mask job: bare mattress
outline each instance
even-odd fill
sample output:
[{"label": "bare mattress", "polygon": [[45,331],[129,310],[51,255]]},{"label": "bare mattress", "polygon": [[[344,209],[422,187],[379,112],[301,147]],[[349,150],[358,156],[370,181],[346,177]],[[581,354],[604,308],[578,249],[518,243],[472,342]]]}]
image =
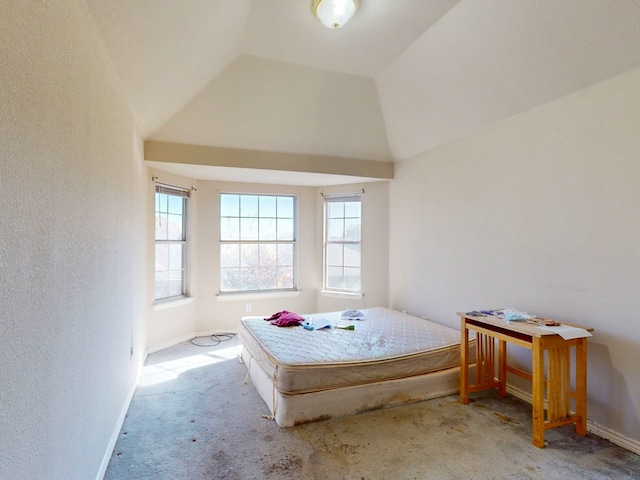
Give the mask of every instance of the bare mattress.
[{"label": "bare mattress", "polygon": [[[340,312],[309,315],[304,316],[316,324],[326,320],[336,325],[354,325],[354,331],[337,328],[307,330],[300,326],[278,328],[261,318],[245,316],[240,322],[239,335],[243,348],[242,357],[260,394],[274,413],[277,401],[286,408],[283,401],[294,396],[341,390],[352,391],[356,387],[395,385],[402,379],[421,379],[431,373],[446,372],[447,387],[439,391],[444,395],[457,392],[459,377],[460,347],[460,332],[427,320],[386,308],[379,307],[363,310],[364,320],[343,320]],[[268,382],[270,388],[258,385],[259,377]],[[426,397],[420,397],[402,402],[417,401]],[[362,393],[363,398],[367,398],[368,393]],[[310,419],[313,414],[304,414]],[[374,405],[378,408],[386,405]]]}]

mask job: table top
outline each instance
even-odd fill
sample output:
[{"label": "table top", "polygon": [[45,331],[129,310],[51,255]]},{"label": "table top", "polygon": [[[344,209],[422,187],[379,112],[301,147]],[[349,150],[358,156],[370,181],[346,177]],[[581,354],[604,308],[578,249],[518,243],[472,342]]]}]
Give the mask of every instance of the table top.
[{"label": "table top", "polygon": [[[532,322],[520,320],[507,322],[503,319],[494,315],[469,315],[464,312],[456,313],[460,316],[488,326],[491,326],[533,337],[541,337],[547,335],[555,335],[557,332],[552,331],[555,327],[544,327]],[[559,322],[563,326],[578,328],[591,332],[595,329],[592,328],[565,322]],[[537,317],[537,319],[548,320],[547,318]]]}]

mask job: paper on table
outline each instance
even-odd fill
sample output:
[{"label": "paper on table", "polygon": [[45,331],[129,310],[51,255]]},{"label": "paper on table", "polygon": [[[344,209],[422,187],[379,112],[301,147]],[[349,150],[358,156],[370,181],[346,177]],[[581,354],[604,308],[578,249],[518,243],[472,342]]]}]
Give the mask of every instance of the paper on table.
[{"label": "paper on table", "polygon": [[586,330],[581,328],[573,327],[564,325],[550,327],[542,326],[538,327],[539,329],[560,335],[564,340],[568,340],[578,338],[583,338],[592,336],[592,334]]}]

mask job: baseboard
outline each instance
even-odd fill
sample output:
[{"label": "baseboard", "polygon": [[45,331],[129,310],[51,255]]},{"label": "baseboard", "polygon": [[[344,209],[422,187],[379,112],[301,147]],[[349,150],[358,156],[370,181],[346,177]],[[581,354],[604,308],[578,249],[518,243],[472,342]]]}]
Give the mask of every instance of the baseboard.
[{"label": "baseboard", "polygon": [[[614,430],[587,419],[587,428],[588,432],[592,433],[609,441],[638,455],[640,455],[640,441],[635,439],[630,438]],[[511,385],[507,385],[507,393],[528,403],[532,403],[532,394]]]},{"label": "baseboard", "polygon": [[224,333],[230,333],[237,334],[239,330],[235,329],[232,329],[223,331],[218,330],[214,330],[197,332],[195,336],[200,337],[215,335],[220,335]]},{"label": "baseboard", "polygon": [[138,372],[136,380],[134,381],[126,398],[113,431],[97,475],[95,480],[102,480],[105,475],[114,449],[119,436],[135,392],[144,360],[142,360]]},{"label": "baseboard", "polygon": [[148,347],[146,353],[149,354],[154,353],[159,351],[173,346],[192,339],[197,336],[196,333],[190,333],[170,340],[154,346]]}]

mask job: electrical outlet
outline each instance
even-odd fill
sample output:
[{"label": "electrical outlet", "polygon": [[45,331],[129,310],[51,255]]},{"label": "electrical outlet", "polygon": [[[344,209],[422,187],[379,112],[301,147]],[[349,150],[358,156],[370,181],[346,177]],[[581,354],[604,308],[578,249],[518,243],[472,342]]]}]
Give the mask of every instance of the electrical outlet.
[{"label": "electrical outlet", "polygon": [[252,308],[252,307],[251,303],[246,303],[245,307],[246,311],[247,312],[251,312]]}]

